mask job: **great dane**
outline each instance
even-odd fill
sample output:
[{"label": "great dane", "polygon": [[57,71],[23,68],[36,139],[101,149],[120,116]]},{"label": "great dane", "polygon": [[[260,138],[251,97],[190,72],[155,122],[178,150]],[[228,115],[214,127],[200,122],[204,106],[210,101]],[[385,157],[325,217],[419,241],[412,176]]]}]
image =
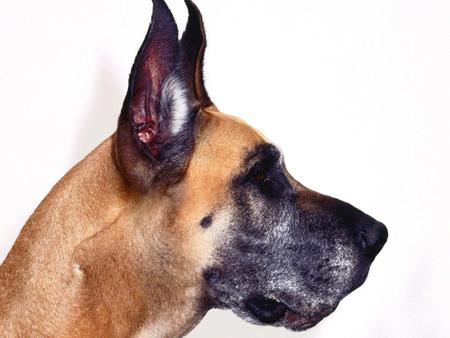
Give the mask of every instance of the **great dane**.
[{"label": "great dane", "polygon": [[221,113],[211,101],[204,86],[202,68],[206,42],[201,14],[191,0],[185,0],[190,15],[185,32],[179,41],[177,25],[164,0],[153,0],[152,22],[132,68],[127,92],[116,131],[60,180],[29,219],[0,269],[0,337],[180,337],[190,331],[211,308],[229,309],[251,323],[278,326],[298,331],[308,329],[333,312],[341,300],[365,281],[372,262],[387,240],[387,230],[384,225],[347,203],[318,193],[303,186],[287,172],[281,152],[263,136],[240,119]]}]

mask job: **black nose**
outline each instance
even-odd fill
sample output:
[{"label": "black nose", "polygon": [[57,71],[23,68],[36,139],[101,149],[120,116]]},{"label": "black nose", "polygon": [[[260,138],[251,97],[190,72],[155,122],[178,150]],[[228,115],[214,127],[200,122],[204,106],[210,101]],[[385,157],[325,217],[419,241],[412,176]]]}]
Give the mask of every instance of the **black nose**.
[{"label": "black nose", "polygon": [[379,222],[375,221],[376,222],[367,222],[370,224],[360,225],[360,229],[358,235],[358,242],[365,255],[369,258],[370,261],[373,261],[376,256],[381,250],[386,242],[388,237],[388,233],[387,229],[385,225]]}]

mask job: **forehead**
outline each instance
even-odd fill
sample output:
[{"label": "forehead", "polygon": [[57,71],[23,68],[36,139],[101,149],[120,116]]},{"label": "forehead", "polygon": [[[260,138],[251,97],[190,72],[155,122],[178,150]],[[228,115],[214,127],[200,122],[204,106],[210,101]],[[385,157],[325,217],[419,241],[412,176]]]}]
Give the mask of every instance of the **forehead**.
[{"label": "forehead", "polygon": [[202,112],[200,129],[196,139],[196,143],[193,155],[191,159],[190,170],[195,171],[203,172],[204,175],[212,175],[218,177],[228,177],[237,172],[244,163],[248,160],[249,154],[252,154],[263,145],[268,142],[263,135],[240,119],[236,117],[224,114],[214,110],[210,110]]},{"label": "forehead", "polygon": [[214,110],[200,111],[199,122],[194,149],[186,174],[185,179],[188,189],[187,193],[193,200],[198,207],[202,205],[210,210],[212,201],[220,203],[221,198],[226,198],[226,193],[228,185],[232,182],[233,177],[237,175],[248,160],[249,154],[267,141],[260,133],[239,119],[219,112]]}]

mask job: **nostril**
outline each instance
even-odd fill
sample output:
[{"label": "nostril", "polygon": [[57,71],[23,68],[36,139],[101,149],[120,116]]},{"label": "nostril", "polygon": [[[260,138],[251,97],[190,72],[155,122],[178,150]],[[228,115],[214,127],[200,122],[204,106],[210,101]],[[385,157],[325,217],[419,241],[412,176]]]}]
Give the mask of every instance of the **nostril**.
[{"label": "nostril", "polygon": [[358,241],[361,247],[364,251],[368,258],[372,261],[381,250],[387,240],[388,234],[387,228],[381,222],[376,222],[370,226],[366,226],[365,229],[360,231],[358,235]]}]

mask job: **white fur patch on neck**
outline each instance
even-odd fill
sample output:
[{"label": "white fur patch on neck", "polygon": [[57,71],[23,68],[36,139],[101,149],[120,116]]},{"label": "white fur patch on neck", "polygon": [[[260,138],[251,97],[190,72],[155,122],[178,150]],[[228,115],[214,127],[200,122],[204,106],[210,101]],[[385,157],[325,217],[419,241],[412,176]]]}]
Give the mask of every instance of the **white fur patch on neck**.
[{"label": "white fur patch on neck", "polygon": [[165,82],[163,87],[162,94],[162,107],[169,109],[170,115],[170,130],[173,137],[182,131],[188,121],[190,111],[190,107],[187,90],[185,86],[179,77],[175,75],[171,75]]}]

